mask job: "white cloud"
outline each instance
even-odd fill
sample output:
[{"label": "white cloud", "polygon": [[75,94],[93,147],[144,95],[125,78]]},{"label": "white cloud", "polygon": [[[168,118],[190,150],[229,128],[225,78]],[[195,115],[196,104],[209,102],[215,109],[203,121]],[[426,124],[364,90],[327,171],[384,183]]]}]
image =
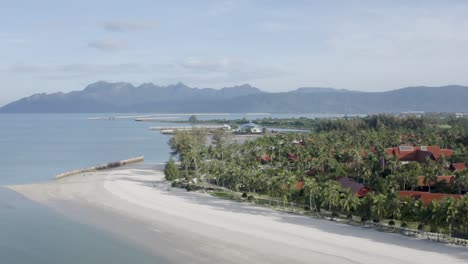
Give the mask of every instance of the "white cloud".
[{"label": "white cloud", "polygon": [[133,31],[148,30],[156,28],[158,25],[158,23],[154,21],[139,21],[119,20],[115,20],[113,21],[108,21],[103,23],[103,26],[105,30],[112,32],[128,32]]},{"label": "white cloud", "polygon": [[64,64],[29,64],[19,63],[11,66],[1,71],[16,74],[32,74],[41,77],[45,77],[48,79],[57,79],[73,77],[89,76],[110,75],[134,74],[141,75],[149,74],[156,71],[169,70],[174,67],[169,64],[146,64],[132,63],[110,64],[88,64],[84,63]]},{"label": "white cloud", "polygon": [[237,69],[243,64],[240,60],[232,59],[233,58],[224,57],[213,59],[200,59],[193,57],[188,57],[180,63],[181,66],[188,69],[204,71],[223,71]]},{"label": "white cloud", "polygon": [[97,40],[88,43],[88,47],[89,47],[104,51],[113,51],[125,49],[129,46],[128,45],[126,41],[108,38]]},{"label": "white cloud", "polygon": [[223,80],[230,82],[247,82],[253,80],[280,76],[285,74],[287,71],[276,65],[257,65],[256,63],[242,59],[225,57],[215,58],[201,58],[190,57],[176,64],[182,68],[181,73],[189,78],[199,80],[199,81],[216,82]]}]

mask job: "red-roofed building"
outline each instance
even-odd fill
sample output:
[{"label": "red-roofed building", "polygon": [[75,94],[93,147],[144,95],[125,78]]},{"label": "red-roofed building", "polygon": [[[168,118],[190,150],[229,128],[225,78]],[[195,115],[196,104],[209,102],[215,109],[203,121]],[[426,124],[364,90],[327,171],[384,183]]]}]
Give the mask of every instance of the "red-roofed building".
[{"label": "red-roofed building", "polygon": [[449,149],[441,149],[437,146],[400,146],[398,147],[387,148],[386,151],[387,154],[393,156],[397,156],[400,161],[404,161],[408,162],[411,161],[424,162],[428,158],[434,160],[438,160],[441,156],[445,156],[447,158],[452,157],[453,151]]},{"label": "red-roofed building", "polygon": [[[446,183],[450,185],[453,184],[454,178],[454,176],[453,175],[450,175],[446,176],[438,176],[437,178],[437,182],[441,182],[445,181]],[[429,186],[426,181],[426,177],[424,176],[419,176],[418,179],[418,187],[427,187]],[[432,186],[436,183],[431,183],[430,186]]]},{"label": "red-roofed building", "polygon": [[303,190],[304,188],[304,184],[305,186],[304,180],[300,180],[302,181],[297,182],[296,186],[296,190]]},{"label": "red-roofed building", "polygon": [[268,155],[264,154],[262,155],[256,159],[260,161],[263,163],[271,162],[272,161],[272,157]]},{"label": "red-roofed building", "polygon": [[463,197],[463,195],[453,194],[433,193],[426,192],[412,191],[400,191],[399,194],[402,199],[409,197],[413,198],[415,200],[421,200],[423,203],[428,204],[432,201],[435,200],[442,200],[448,198],[450,198],[459,199]]},{"label": "red-roofed building", "polygon": [[295,161],[294,162],[299,160],[298,156],[293,153],[289,153],[288,155],[288,159],[291,161]]},{"label": "red-roofed building", "polygon": [[350,178],[346,177],[341,177],[337,179],[337,182],[343,187],[341,188],[349,189],[356,197],[361,198],[365,196],[370,190],[369,188],[362,184],[357,182]]},{"label": "red-roofed building", "polygon": [[456,172],[461,171],[466,169],[466,167],[465,163],[452,163],[450,166],[450,170],[455,173]]}]

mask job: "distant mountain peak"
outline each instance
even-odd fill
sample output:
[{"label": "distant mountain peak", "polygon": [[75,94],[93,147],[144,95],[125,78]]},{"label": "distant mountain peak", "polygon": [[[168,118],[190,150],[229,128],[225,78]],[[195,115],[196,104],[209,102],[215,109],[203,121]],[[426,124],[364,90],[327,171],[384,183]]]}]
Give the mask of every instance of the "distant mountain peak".
[{"label": "distant mountain peak", "polygon": [[117,82],[113,83],[104,81],[98,81],[87,86],[84,90],[84,92],[99,92],[113,90],[119,90],[123,89],[134,88],[132,84],[124,82]]},{"label": "distant mountain peak", "polygon": [[359,92],[322,87],[303,87],[290,92],[275,93],[264,92],[250,84],[246,84],[218,89],[208,88],[192,88],[181,82],[165,86],[154,85],[153,83],[145,83],[136,87],[127,82],[114,82],[98,81],[87,86],[84,90],[65,93],[56,93],[50,94],[40,93],[18,100],[0,108],[0,113],[63,113],[138,112],[142,113],[147,112],[231,112],[244,113],[248,112],[307,113],[340,113],[344,114],[416,111],[437,112],[468,112],[468,87],[454,85],[439,87],[410,87],[384,92]]}]

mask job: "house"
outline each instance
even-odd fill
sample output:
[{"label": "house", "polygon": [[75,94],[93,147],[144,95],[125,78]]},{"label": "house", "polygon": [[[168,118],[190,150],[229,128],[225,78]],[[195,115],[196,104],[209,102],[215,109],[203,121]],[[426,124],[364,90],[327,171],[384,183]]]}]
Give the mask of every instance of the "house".
[{"label": "house", "polygon": [[303,178],[302,180],[296,183],[296,190],[303,190],[305,186],[305,183]]},{"label": "house", "polygon": [[444,156],[447,158],[452,157],[453,151],[449,149],[442,149],[437,146],[400,146],[398,147],[386,148],[386,153],[391,156],[396,156],[400,161],[405,162],[412,162],[410,161],[422,162],[426,161],[427,158],[437,161],[440,157]]},{"label": "house", "polygon": [[409,197],[413,198],[415,200],[419,200],[423,202],[424,204],[428,204],[435,200],[442,200],[448,198],[460,199],[464,196],[463,195],[455,194],[433,193],[416,191],[400,191],[399,194],[401,199],[405,199]]},{"label": "house", "polygon": [[[426,181],[426,177],[424,176],[419,176],[418,179],[418,186],[421,191],[429,191],[429,187],[431,187],[435,185],[435,182],[431,182],[429,185]],[[454,181],[454,177],[453,175],[450,175],[446,176],[438,176],[437,178],[437,182],[444,182],[448,185],[452,185]]]},{"label": "house", "polygon": [[452,163],[449,168],[453,173],[461,171],[466,169],[466,167],[465,163]]},{"label": "house", "polygon": [[262,155],[256,159],[262,162],[264,164],[272,161],[272,157],[266,154],[264,154]]},{"label": "house", "polygon": [[337,181],[341,186],[342,188],[346,189],[350,189],[351,193],[352,193],[359,198],[361,198],[365,196],[370,190],[369,188],[362,184],[357,182],[352,179],[348,177],[341,177],[337,179]]},{"label": "house", "polygon": [[299,159],[299,158],[296,154],[292,153],[288,153],[288,157],[289,161],[294,162],[298,161]]},{"label": "house", "polygon": [[242,133],[250,133],[257,134],[262,133],[262,129],[258,125],[251,122],[250,123],[242,124],[239,128],[235,130],[235,132]]}]

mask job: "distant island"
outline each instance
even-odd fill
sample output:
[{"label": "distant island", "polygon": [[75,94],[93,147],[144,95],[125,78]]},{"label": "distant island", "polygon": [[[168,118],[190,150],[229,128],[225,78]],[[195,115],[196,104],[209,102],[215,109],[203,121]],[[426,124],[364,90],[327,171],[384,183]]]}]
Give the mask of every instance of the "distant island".
[{"label": "distant island", "polygon": [[410,87],[384,92],[363,92],[341,89],[314,87],[304,87],[288,92],[272,93],[263,91],[248,84],[220,89],[204,88],[193,88],[181,83],[165,86],[159,86],[151,83],[147,83],[137,86],[124,82],[112,83],[100,81],[89,85],[83,90],[66,93],[36,94],[8,104],[0,108],[0,113],[109,113],[113,112],[126,113],[136,112],[141,113],[160,113],[203,112],[207,113],[222,112],[238,113],[257,112],[286,113],[330,113],[353,114],[416,112],[468,112],[468,87],[455,85],[436,87]]}]

